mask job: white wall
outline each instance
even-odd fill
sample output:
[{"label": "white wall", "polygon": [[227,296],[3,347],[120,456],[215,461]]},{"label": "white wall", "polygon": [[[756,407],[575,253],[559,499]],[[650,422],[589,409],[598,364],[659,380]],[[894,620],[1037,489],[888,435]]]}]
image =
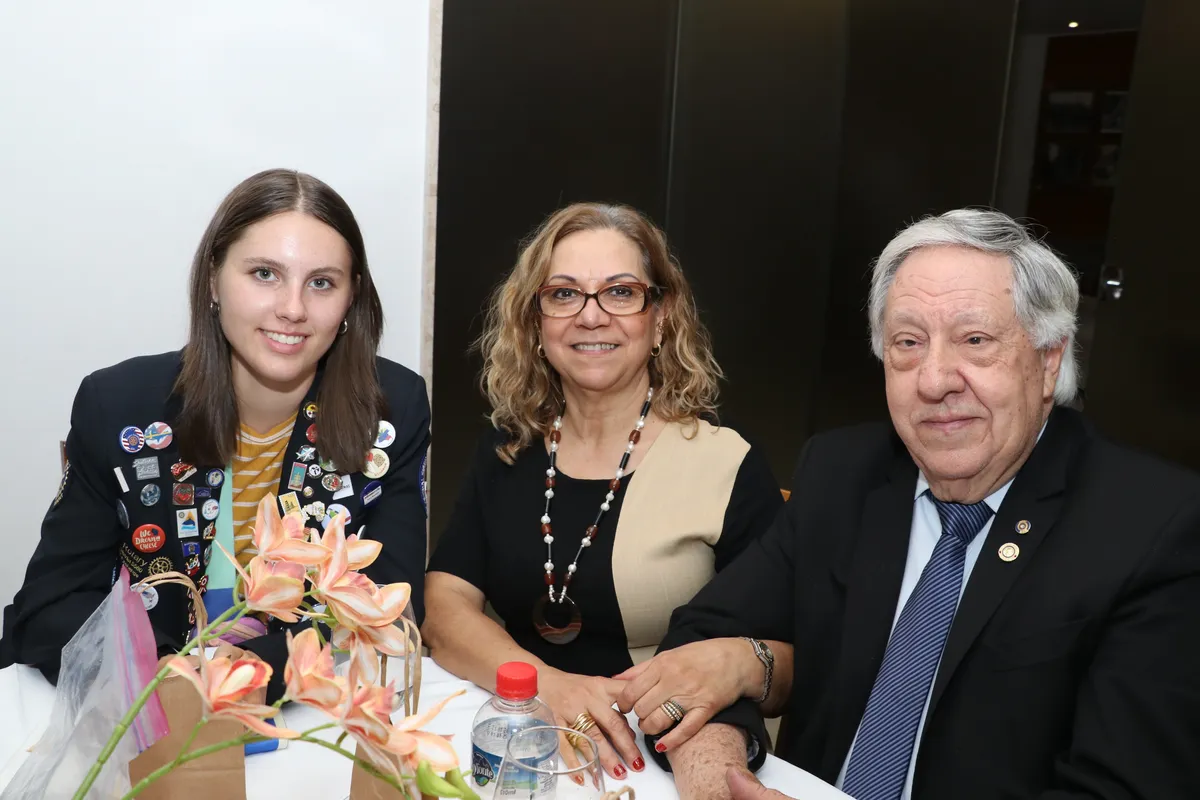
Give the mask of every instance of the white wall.
[{"label": "white wall", "polygon": [[422,269],[426,223],[426,154],[429,113],[430,0],[208,0],[198,3],[128,0],[88,2],[0,2],[0,331],[9,362],[0,403],[4,479],[0,479],[0,606],[9,602],[19,585],[59,478],[58,442],[66,434],[73,395],[85,373],[134,355],[178,348],[186,333],[186,278],[192,252],[215,207],[233,185],[260,169],[278,166],[301,169],[327,181],[345,197],[358,217],[388,320],[382,353],[418,370],[422,360]]}]

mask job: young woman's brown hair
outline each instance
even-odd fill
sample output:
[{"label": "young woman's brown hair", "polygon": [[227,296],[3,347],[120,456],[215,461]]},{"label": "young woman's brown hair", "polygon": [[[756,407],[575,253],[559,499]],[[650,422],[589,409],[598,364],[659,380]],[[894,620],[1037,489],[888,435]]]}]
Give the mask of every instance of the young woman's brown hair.
[{"label": "young woman's brown hair", "polygon": [[383,327],[382,306],[369,272],[362,235],[350,207],[331,187],[313,176],[290,170],[274,169],[258,173],[239,184],[221,203],[197,247],[190,275],[190,331],[175,389],[184,402],[174,428],[184,458],[199,463],[228,464],[234,454],[239,420],[232,380],[230,347],[211,296],[212,279],[222,267],[230,246],[252,225],[275,214],[291,211],[305,213],[339,232],[350,250],[354,296],[346,316],[345,329],[322,359],[323,373],[317,399],[321,412],[321,455],[343,465],[360,465],[375,441],[377,421],[386,414],[383,394],[378,381],[375,358]]}]

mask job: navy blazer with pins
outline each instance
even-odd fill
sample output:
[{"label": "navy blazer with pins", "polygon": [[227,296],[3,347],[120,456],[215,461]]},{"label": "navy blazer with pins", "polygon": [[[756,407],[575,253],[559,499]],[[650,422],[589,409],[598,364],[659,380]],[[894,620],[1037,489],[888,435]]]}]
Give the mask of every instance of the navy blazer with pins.
[{"label": "navy blazer with pins", "polygon": [[[67,463],[57,495],[42,524],[40,540],[30,562],[22,588],[4,612],[0,667],[16,662],[36,666],[53,682],[57,680],[61,650],[108,594],[121,564],[129,570],[131,581],[170,570],[189,574],[204,591],[207,565],[214,556],[215,516],[232,510],[219,507],[221,464],[182,464],[177,441],[145,439],[154,422],[170,425],[181,405],[173,387],[181,367],[180,351],[131,359],[85,377],[75,398],[66,445]],[[427,545],[424,470],[429,438],[430,413],[424,379],[403,366],[379,357],[376,370],[388,405],[384,419],[396,432],[381,449],[388,459],[387,471],[374,480],[363,475],[361,467],[327,473],[321,469],[320,442],[308,440],[310,426],[320,422],[315,400],[322,376],[320,371],[301,406],[284,458],[278,496],[290,494],[310,512],[339,503],[350,518],[345,530],[383,542],[382,554],[364,573],[377,583],[410,582],[415,615],[421,620]],[[161,653],[180,649],[196,620],[189,595],[181,586],[160,585],[149,615]],[[268,696],[278,696],[286,654],[284,625],[272,619],[267,635],[242,644],[276,667]],[[307,524],[313,528],[324,520],[313,517]]]}]

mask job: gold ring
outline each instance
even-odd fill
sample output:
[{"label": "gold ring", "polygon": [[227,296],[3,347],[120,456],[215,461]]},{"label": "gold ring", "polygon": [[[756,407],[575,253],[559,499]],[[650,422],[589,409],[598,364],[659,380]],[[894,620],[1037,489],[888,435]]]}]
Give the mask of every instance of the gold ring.
[{"label": "gold ring", "polygon": [[676,724],[682,721],[686,713],[685,709],[677,702],[673,700],[667,700],[659,706]]},{"label": "gold ring", "polygon": [[577,716],[574,722],[570,727],[579,733],[585,734],[592,729],[596,727],[597,723],[589,712],[585,711]]}]

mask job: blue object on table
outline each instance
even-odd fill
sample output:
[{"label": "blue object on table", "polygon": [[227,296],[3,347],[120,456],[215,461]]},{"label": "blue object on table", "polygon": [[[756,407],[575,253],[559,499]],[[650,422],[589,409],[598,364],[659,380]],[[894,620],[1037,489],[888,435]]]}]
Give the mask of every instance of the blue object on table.
[{"label": "blue object on table", "polygon": [[[245,755],[252,755],[258,753],[276,751],[279,747],[279,739],[269,739],[263,741],[255,742],[251,742],[244,745],[244,749]],[[275,726],[276,724],[273,719],[266,719],[265,722],[270,725]]]}]

